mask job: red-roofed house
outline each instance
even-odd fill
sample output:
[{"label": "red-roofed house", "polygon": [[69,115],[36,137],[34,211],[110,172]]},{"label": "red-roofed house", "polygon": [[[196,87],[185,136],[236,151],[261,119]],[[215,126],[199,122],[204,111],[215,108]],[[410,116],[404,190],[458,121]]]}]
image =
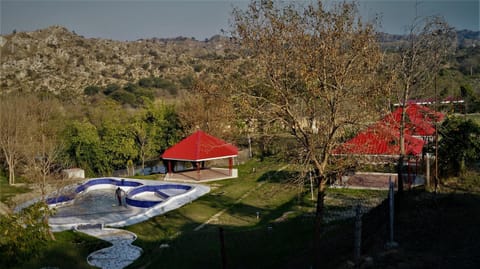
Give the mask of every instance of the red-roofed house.
[{"label": "red-roofed house", "polygon": [[[442,113],[436,112],[426,107],[415,104],[409,104],[406,108],[406,114],[405,133],[409,135],[426,137],[434,135],[435,131],[435,122],[439,122],[443,120],[444,116]],[[398,130],[400,126],[401,115],[402,113],[402,108],[400,107],[396,109],[396,110],[384,117],[383,121],[386,125]]]},{"label": "red-roofed house", "polygon": [[[370,155],[383,156],[393,156],[398,155],[400,151],[399,142],[399,134],[398,130],[391,129],[382,123],[379,123],[358,134],[358,135],[342,144],[342,145],[334,150],[334,154]],[[406,134],[405,139],[406,155],[418,155],[422,153],[424,142],[423,140]]]},{"label": "red-roofed house", "polygon": [[[402,111],[402,107],[397,109],[372,126],[361,132],[356,136],[335,149],[333,153],[338,154],[371,155],[396,156],[400,154],[399,140],[400,122]],[[405,139],[406,155],[420,156],[427,137],[432,137],[435,132],[435,123],[443,120],[444,114],[433,111],[426,107],[415,104],[409,104],[406,108]]]},{"label": "red-roofed house", "polygon": [[[366,157],[367,162],[375,161],[379,159],[385,161],[394,162],[400,153],[400,124],[402,109],[401,107],[387,115],[381,120],[358,134],[353,138],[345,142],[333,150],[333,155],[356,155]],[[444,115],[429,109],[429,108],[415,104],[409,104],[406,108],[406,118],[404,134],[405,142],[405,153],[410,157],[407,164],[409,182],[411,182],[411,174],[415,175],[417,170],[417,163],[422,154],[423,148],[427,141],[433,137],[435,133],[435,124],[443,119]],[[415,170],[411,172],[411,165]]]},{"label": "red-roofed house", "polygon": [[[220,139],[210,135],[200,130],[199,130],[182,140],[175,145],[165,151],[161,157],[164,160],[168,161],[168,172],[167,177],[173,178],[172,161],[190,162],[193,164],[197,174],[195,178],[198,180],[203,179],[210,178],[209,173],[211,174],[213,168],[211,169],[204,169],[205,162],[208,161],[223,159],[228,159],[229,165],[228,170],[228,174],[223,174],[223,178],[228,177],[236,177],[236,170],[233,169],[233,158],[238,155],[238,149],[234,146]],[[193,177],[191,175],[187,175],[186,171],[179,171],[181,175],[191,178]],[[215,172],[220,173],[221,169],[216,168]]]}]

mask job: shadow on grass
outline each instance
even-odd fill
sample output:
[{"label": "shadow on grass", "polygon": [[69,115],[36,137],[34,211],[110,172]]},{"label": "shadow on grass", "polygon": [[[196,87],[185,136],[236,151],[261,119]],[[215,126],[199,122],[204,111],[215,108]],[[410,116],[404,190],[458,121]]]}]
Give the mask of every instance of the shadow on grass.
[{"label": "shadow on grass", "polygon": [[111,246],[111,243],[89,236],[85,234],[72,231],[64,231],[55,234],[56,238],[56,241],[47,241],[45,248],[39,250],[38,256],[25,261],[23,264],[11,267],[12,266],[7,266],[3,267],[0,260],[0,268],[60,268],[81,269],[92,268],[87,262],[86,258],[91,252]]},{"label": "shadow on grass", "polygon": [[298,172],[281,170],[282,171],[269,171],[261,175],[257,180],[259,182],[280,183],[285,183],[293,181],[291,180],[293,179],[298,178],[300,174]]},{"label": "shadow on grass", "polygon": [[[281,223],[266,225],[260,225],[246,229],[240,229],[229,226],[223,226],[226,257],[228,268],[280,268],[290,260],[292,256],[299,252],[303,252],[308,249],[313,226],[310,219],[298,217]],[[146,264],[146,268],[222,268],[222,262],[220,248],[219,225],[210,225],[209,229],[202,230],[197,232],[182,229],[181,235],[174,240],[161,242],[169,244],[169,248],[163,248],[159,245],[143,255],[141,262],[134,263],[130,268],[137,268]]]}]

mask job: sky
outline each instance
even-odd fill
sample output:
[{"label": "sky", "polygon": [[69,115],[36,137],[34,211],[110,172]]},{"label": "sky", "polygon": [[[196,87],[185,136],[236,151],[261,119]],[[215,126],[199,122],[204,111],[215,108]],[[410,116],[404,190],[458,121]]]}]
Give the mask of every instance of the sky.
[{"label": "sky", "polygon": [[[244,8],[248,5],[249,0],[0,0],[0,29],[2,35],[9,34],[15,31],[32,31],[54,25],[60,25],[83,36],[119,40],[135,40],[145,38],[193,37],[200,41],[221,33],[221,29],[230,30],[229,22],[233,7]],[[360,13],[364,18],[369,19],[379,15],[381,19],[381,25],[378,30],[394,34],[404,34],[408,25],[412,23],[415,14],[422,16],[440,15],[444,17],[448,23],[458,29],[480,30],[480,0],[358,0]],[[336,0],[327,0],[331,2]]]}]

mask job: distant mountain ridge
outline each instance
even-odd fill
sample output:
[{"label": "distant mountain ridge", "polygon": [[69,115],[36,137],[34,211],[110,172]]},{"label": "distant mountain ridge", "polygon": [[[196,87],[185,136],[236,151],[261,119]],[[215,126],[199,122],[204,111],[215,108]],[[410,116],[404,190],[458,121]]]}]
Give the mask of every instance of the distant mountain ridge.
[{"label": "distant mountain ridge", "polygon": [[[199,76],[203,72],[207,72],[211,62],[223,57],[232,56],[232,52],[227,50],[224,45],[228,38],[216,35],[207,40],[201,41],[183,37],[142,39],[135,41],[118,41],[96,38],[85,38],[61,26],[52,26],[47,28],[31,32],[20,32],[0,37],[0,92],[36,92],[47,91],[56,94],[75,96],[82,95],[85,87],[93,85],[102,86],[113,84],[123,85],[130,82],[135,82],[142,78],[151,77],[160,77],[169,79],[181,87],[181,78]],[[480,31],[461,30],[457,32],[459,46],[480,46]],[[404,40],[405,36],[380,33],[378,38],[386,46]]]}]

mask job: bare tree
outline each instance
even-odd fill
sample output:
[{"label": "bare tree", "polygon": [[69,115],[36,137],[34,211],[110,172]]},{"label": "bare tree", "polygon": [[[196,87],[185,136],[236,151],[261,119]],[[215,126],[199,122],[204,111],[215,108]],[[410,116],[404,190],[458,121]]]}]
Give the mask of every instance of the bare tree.
[{"label": "bare tree", "polygon": [[[152,147],[152,143],[150,141],[151,136],[149,132],[149,128],[146,122],[140,120],[133,123],[133,132],[135,139],[136,144],[139,150],[139,157],[141,158],[142,164],[142,175],[145,175],[145,159],[147,155],[150,151]],[[127,164],[127,168],[128,170],[128,166]]]},{"label": "bare tree", "polygon": [[21,152],[26,126],[26,112],[25,108],[27,104],[25,98],[17,95],[5,95],[0,98],[0,150],[1,150],[8,168],[9,173],[8,177],[10,185],[15,184],[16,169],[23,156]]},{"label": "bare tree", "polygon": [[[339,3],[329,10],[319,1],[301,8],[293,4],[277,4],[273,1],[253,1],[245,11],[234,10],[234,27],[233,36],[244,55],[253,67],[251,71],[236,79],[232,89],[238,90],[238,103],[243,103],[256,118],[269,119],[267,122],[283,128],[296,141],[296,145],[288,150],[297,152],[291,156],[305,163],[307,170],[313,170],[318,187],[315,229],[315,242],[319,242],[324,206],[324,197],[327,177],[336,168],[332,168],[331,152],[342,140],[347,129],[355,125],[364,124],[377,115],[377,101],[385,89],[379,82],[379,68],[382,58],[373,24],[363,23],[358,14],[355,3],[347,2]],[[319,262],[317,257],[314,263],[318,269]]]},{"label": "bare tree", "polygon": [[442,65],[445,58],[454,48],[455,40],[456,36],[452,28],[441,17],[429,17],[425,18],[416,18],[414,22],[409,28],[409,32],[407,36],[407,41],[399,49],[398,53],[393,54],[391,61],[394,65],[394,79],[396,83],[396,95],[397,101],[402,109],[399,130],[400,128],[400,152],[397,166],[398,176],[398,186],[399,192],[403,192],[403,182],[402,178],[403,170],[403,165],[406,156],[405,141],[406,109],[409,100],[412,96],[419,97],[427,94],[431,96],[433,93],[431,89],[436,87],[434,78]]},{"label": "bare tree", "polygon": [[212,135],[219,136],[225,138],[236,132],[235,111],[231,99],[230,92],[225,92],[222,79],[203,77],[196,81],[191,94],[187,95],[183,100],[183,104],[179,108],[179,113],[181,122],[184,127],[186,132],[190,133],[197,129],[201,129]]},{"label": "bare tree", "polygon": [[[23,153],[25,157],[26,163],[25,175],[33,182],[38,184],[41,194],[41,200],[45,202],[47,194],[47,180],[52,179],[55,175],[59,175],[58,171],[62,166],[59,164],[63,150],[61,139],[59,139],[59,130],[58,126],[61,126],[60,105],[57,100],[48,98],[41,98],[31,97],[25,109],[27,110],[27,119],[28,127],[25,134],[26,138],[23,149]],[[47,205],[45,204],[43,219],[47,226],[50,212]],[[54,235],[49,231],[51,238],[55,239]]]},{"label": "bare tree", "polygon": [[61,139],[59,139],[59,126],[61,126],[60,109],[60,104],[55,99],[45,98],[42,99],[33,97],[29,99],[29,103],[25,108],[28,114],[27,120],[28,126],[25,133],[26,138],[23,150],[27,166],[26,170],[31,180],[39,185],[43,199],[46,194],[46,184],[49,177],[56,174],[61,167],[59,164],[63,150]]}]

